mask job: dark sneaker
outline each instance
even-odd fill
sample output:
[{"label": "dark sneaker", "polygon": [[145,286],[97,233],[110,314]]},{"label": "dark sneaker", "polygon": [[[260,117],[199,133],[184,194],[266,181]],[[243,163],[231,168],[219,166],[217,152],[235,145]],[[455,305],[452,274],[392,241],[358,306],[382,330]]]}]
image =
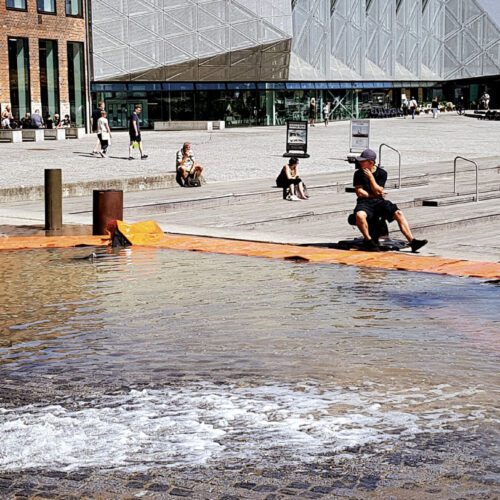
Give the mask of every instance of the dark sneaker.
[{"label": "dark sneaker", "polygon": [[365,239],[362,244],[361,249],[365,251],[378,252],[380,251],[380,249],[378,245],[372,240],[367,240]]},{"label": "dark sneaker", "polygon": [[142,155],[141,158],[141,160],[144,160],[148,158],[148,155]]},{"label": "dark sneaker", "polygon": [[428,240],[422,240],[414,239],[410,242],[410,246],[413,253],[416,253],[417,251],[428,243]]}]

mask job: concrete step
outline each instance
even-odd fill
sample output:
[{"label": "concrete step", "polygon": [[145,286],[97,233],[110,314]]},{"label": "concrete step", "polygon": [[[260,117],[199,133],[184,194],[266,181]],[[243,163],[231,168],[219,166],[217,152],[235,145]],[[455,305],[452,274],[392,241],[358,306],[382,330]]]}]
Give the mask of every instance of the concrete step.
[{"label": "concrete step", "polygon": [[[430,206],[435,207],[453,205],[459,204],[466,203],[476,202],[476,192],[472,193],[464,194],[459,194],[452,196],[433,197],[432,199],[425,199],[421,200],[423,206]],[[482,201],[500,198],[500,190],[488,191],[484,191],[480,190],[479,195],[479,200]]]},{"label": "concrete step", "polygon": [[[63,184],[63,198],[80,197],[92,195],[93,190],[115,189],[130,192],[170,188],[176,186],[175,173],[167,173],[167,174],[156,176],[100,180]],[[0,203],[22,201],[35,201],[44,199],[44,185],[37,186],[24,186],[0,189]]]}]

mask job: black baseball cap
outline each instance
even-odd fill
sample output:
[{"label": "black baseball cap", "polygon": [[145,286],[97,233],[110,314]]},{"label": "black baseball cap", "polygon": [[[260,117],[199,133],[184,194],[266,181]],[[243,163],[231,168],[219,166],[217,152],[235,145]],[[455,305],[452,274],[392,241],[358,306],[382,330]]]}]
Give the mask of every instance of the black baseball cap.
[{"label": "black baseball cap", "polygon": [[377,156],[376,152],[370,149],[365,149],[361,154],[359,157],[356,157],[356,161],[360,162],[365,161],[371,161],[375,162],[377,158]]}]

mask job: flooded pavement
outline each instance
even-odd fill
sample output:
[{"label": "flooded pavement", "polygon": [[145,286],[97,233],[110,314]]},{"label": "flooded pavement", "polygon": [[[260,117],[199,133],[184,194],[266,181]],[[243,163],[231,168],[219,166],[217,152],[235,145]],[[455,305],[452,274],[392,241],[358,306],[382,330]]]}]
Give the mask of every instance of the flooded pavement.
[{"label": "flooded pavement", "polygon": [[0,253],[0,491],[5,498],[158,498],[174,496],[197,498],[427,498],[493,498],[500,495],[498,377],[500,350],[500,288],[479,281],[438,276],[159,250],[130,249],[115,253],[86,249]]}]

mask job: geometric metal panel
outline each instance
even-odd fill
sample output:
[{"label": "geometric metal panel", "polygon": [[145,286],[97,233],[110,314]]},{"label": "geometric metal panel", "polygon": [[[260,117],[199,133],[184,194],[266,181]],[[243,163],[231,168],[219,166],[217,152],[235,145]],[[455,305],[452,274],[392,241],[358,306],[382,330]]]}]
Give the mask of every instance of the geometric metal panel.
[{"label": "geometric metal panel", "polygon": [[191,81],[358,80],[429,80],[454,79],[500,74],[500,0],[92,0],[92,48],[94,81],[161,81],[176,80]]},{"label": "geometric metal panel", "polygon": [[290,42],[292,35],[290,0],[118,0],[92,0],[92,37],[94,81],[119,80],[261,80],[287,79],[290,60]]}]

